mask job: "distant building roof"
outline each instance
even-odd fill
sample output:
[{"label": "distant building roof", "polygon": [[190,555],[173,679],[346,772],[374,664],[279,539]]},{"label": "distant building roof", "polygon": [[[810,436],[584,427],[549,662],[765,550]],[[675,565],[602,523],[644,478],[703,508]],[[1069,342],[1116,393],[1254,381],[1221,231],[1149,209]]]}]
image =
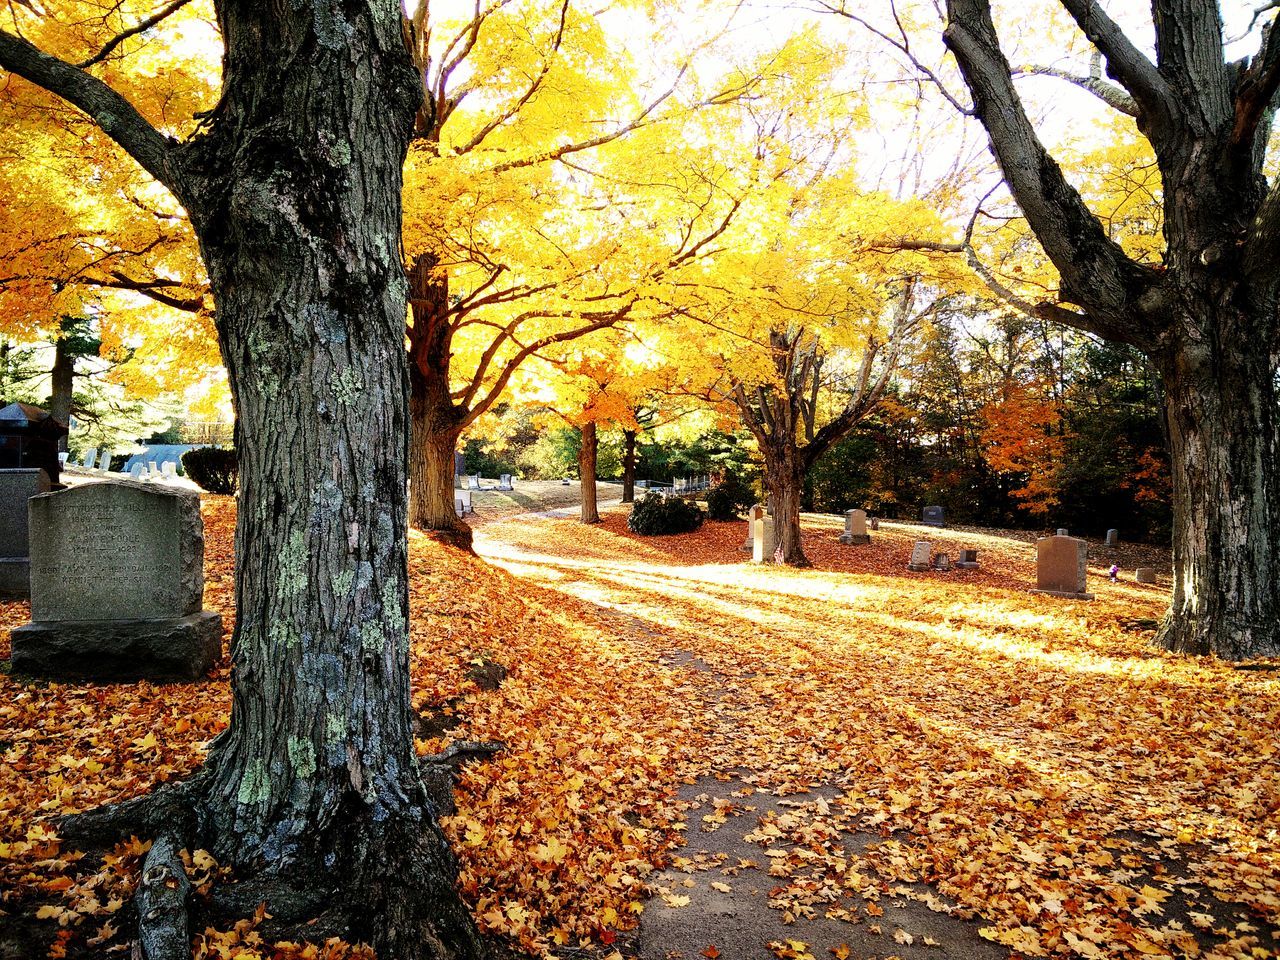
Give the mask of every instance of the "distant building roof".
[{"label": "distant building roof", "polygon": [[38,428],[40,432],[48,433],[60,436],[67,434],[67,427],[55,418],[46,410],[26,403],[14,402],[0,409],[0,425],[11,428]]}]

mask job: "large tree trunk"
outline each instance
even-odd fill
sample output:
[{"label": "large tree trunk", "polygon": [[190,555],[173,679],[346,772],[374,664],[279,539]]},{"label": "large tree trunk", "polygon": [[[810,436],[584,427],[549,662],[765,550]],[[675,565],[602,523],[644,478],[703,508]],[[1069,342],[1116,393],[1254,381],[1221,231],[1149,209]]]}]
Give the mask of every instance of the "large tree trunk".
[{"label": "large tree trunk", "polygon": [[581,494],[581,522],[590,524],[600,522],[597,497],[596,474],[598,447],[597,424],[589,421],[581,426],[581,445],[578,460]]},{"label": "large tree trunk", "polygon": [[[65,337],[60,335],[55,341],[54,346],[55,350],[54,361],[51,371],[51,385],[50,414],[66,426],[70,423],[74,388],[74,357],[68,346]],[[63,437],[60,441],[60,449],[66,449],[67,438]]]},{"label": "large tree trunk", "polygon": [[448,319],[448,278],[437,269],[437,259],[425,254],[415,260],[409,272],[409,293],[413,323],[409,331],[411,443],[409,457],[410,525],[469,552],[472,548],[472,529],[457,514],[454,493],[454,456],[462,427],[462,412],[454,403],[450,393],[451,330]]},{"label": "large tree trunk", "polygon": [[772,503],[776,545],[774,559],[776,563],[797,567],[807,567],[812,566],[803,549],[800,523],[801,499],[803,489],[804,471],[798,467],[793,452],[766,451],[766,486]]},{"label": "large tree trunk", "polygon": [[420,89],[405,55],[397,9],[389,4],[330,6],[220,4],[226,49],[224,94],[214,130],[193,149],[202,176],[192,213],[217,305],[217,326],[236,406],[241,491],[236,536],[237,616],[232,644],[233,702],[229,728],[215,741],[200,777],[197,810],[203,840],[221,861],[268,879],[267,911],[284,910],[295,895],[318,896],[345,919],[348,939],[370,939],[383,958],[474,957],[484,953],[471,918],[455,891],[456,867],[419,778],[409,698],[406,541],[407,381],[404,349],[405,279],[399,256],[401,169]]},{"label": "large tree trunk", "polygon": [[637,431],[626,429],[624,435],[623,482],[622,503],[633,503],[635,495],[636,449]]},{"label": "large tree trunk", "polygon": [[1157,641],[1168,650],[1192,654],[1216,653],[1230,659],[1280,655],[1280,452],[1276,447],[1277,403],[1272,362],[1251,337],[1240,335],[1213,342],[1205,340],[1158,359],[1164,386],[1173,478],[1174,538],[1173,600]]}]

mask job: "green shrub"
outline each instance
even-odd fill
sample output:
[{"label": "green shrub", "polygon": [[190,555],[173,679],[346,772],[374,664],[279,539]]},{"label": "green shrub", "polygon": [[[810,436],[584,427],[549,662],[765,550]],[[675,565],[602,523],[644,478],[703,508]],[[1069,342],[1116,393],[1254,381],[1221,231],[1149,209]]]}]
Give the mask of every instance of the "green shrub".
[{"label": "green shrub", "polygon": [[700,507],[694,502],[678,498],[665,498],[655,493],[650,493],[634,504],[628,523],[629,530],[642,535],[661,535],[682,533],[696,530],[703,523],[705,516]]},{"label": "green shrub", "polygon": [[723,480],[710,491],[707,497],[707,512],[710,519],[720,521],[727,521],[739,519],[743,511],[750,507],[755,501],[752,490],[733,472],[726,474]]},{"label": "green shrub", "polygon": [[186,476],[206,491],[217,494],[235,494],[238,483],[238,456],[234,449],[211,447],[201,447],[186,452],[182,457],[182,464]]}]

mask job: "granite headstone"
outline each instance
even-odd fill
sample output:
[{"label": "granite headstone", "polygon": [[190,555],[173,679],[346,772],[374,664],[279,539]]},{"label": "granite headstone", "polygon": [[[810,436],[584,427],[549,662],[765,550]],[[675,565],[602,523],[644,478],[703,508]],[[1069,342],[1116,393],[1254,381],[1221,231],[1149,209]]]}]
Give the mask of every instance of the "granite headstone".
[{"label": "granite headstone", "polygon": [[25,674],[117,680],[191,680],[201,677],[221,654],[222,616],[202,609],[204,537],[198,495],[170,487],[110,480],[39,495],[30,500],[32,623],[12,630],[13,670]]},{"label": "granite headstone", "polygon": [[1152,567],[1140,567],[1136,569],[1135,578],[1138,583],[1149,584],[1156,584],[1156,570]]},{"label": "granite headstone", "polygon": [[929,570],[933,549],[933,542],[921,540],[914,543],[908,569],[917,572],[922,572]]},{"label": "granite headstone", "polygon": [[924,524],[932,526],[941,527],[945,527],[945,516],[943,506],[933,505],[924,507],[922,513],[922,519]]},{"label": "granite headstone", "polygon": [[865,510],[857,509],[852,509],[845,512],[845,529],[839,539],[840,543],[850,545],[862,545],[869,544],[871,539],[867,531],[867,518]]},{"label": "granite headstone", "polygon": [[776,548],[776,532],[774,518],[763,512],[753,518],[752,535],[752,552],[753,562],[758,563],[771,562]]},{"label": "granite headstone", "polygon": [[27,501],[33,496],[50,491],[51,482],[48,474],[42,468],[17,468],[13,469],[0,469],[0,599],[27,599],[30,595],[30,575],[29,526]]},{"label": "granite headstone", "polygon": [[1054,536],[1037,539],[1037,588],[1032,592],[1078,599],[1093,599],[1093,595],[1087,592],[1087,545],[1084,540],[1067,536]]}]

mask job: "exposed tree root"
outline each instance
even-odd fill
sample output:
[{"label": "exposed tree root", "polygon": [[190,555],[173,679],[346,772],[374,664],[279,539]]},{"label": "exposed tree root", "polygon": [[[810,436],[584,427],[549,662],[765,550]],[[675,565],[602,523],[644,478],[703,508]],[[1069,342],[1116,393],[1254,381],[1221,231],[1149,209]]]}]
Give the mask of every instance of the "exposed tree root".
[{"label": "exposed tree root", "polygon": [[457,862],[435,820],[454,811],[453,790],[455,772],[468,761],[490,757],[504,748],[499,742],[460,741],[420,763],[421,782],[393,815],[372,808],[354,792],[339,807],[332,820],[300,845],[301,854],[288,864],[234,863],[238,880],[216,886],[207,902],[191,902],[191,888],[178,852],[184,848],[231,848],[227,832],[238,829],[206,789],[210,779],[202,774],[139,798],[64,819],[63,836],[81,845],[104,847],[130,835],[153,839],[136,898],[138,934],[133,953],[138,960],[177,960],[189,957],[191,922],[229,923],[253,915],[261,904],[267,905],[259,932],[269,940],[322,940],[332,937],[372,944],[382,960],[492,960],[498,949],[481,937],[456,889]]},{"label": "exposed tree root", "polygon": [[148,794],[118,803],[104,805],[81,813],[68,815],[59,821],[59,834],[64,840],[77,845],[94,847],[107,846],[131,836],[147,838],[168,834],[180,841],[179,847],[189,844],[196,834],[196,823],[194,799],[201,787],[202,777],[198,774],[189,780],[180,783],[165,785]]},{"label": "exposed tree root", "polygon": [[188,914],[188,903],[191,893],[191,886],[178,853],[180,846],[173,834],[163,834],[155,839],[143,863],[141,882],[136,897],[139,930],[138,943],[142,960],[188,960],[191,954]]},{"label": "exposed tree root", "polygon": [[419,528],[420,532],[431,539],[442,544],[475,556],[472,528],[465,523],[460,522],[455,526],[444,529],[433,529]]}]

